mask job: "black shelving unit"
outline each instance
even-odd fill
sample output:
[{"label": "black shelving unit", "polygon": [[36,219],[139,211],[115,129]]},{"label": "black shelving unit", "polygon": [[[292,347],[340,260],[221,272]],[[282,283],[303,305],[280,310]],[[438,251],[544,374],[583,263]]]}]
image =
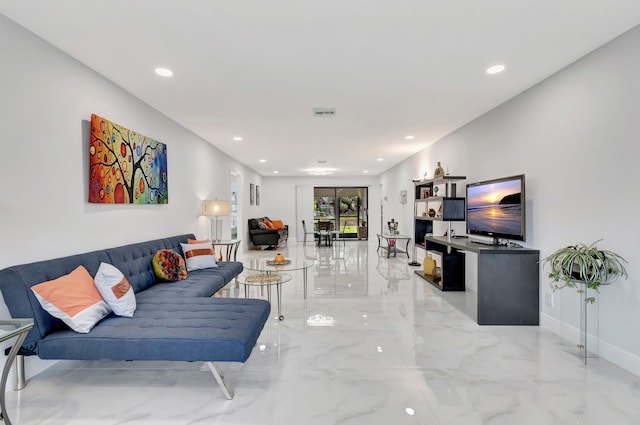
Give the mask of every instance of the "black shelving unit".
[{"label": "black shelving unit", "polygon": [[[458,221],[464,221],[466,218],[466,201],[464,197],[457,197],[456,194],[457,187],[456,182],[467,179],[465,176],[446,176],[436,179],[421,180],[414,182],[414,242],[416,246],[424,248],[424,236],[427,234],[433,234],[433,221],[439,221],[449,222]],[[435,192],[434,187],[444,186],[444,196],[435,196]],[[434,216],[428,216],[428,210],[433,207],[435,214]],[[428,195],[423,194],[426,191]]]},{"label": "black shelving unit", "polygon": [[435,280],[434,276],[425,274],[422,270],[415,271],[416,274],[442,291],[465,291],[465,253],[454,250],[449,252],[440,245],[433,245],[427,242],[427,251],[440,257],[441,271],[441,277]]},{"label": "black shelving unit", "polygon": [[[464,197],[457,197],[457,191],[456,182],[466,180],[466,176],[446,176],[436,179],[421,180],[414,182],[414,240],[415,246],[426,250],[439,257],[439,262],[441,269],[441,277],[438,279],[426,274],[421,270],[415,271],[417,275],[443,291],[465,291],[465,264],[464,253],[459,251],[448,251],[439,245],[428,244],[425,240],[425,235],[433,235],[434,223],[438,221],[445,222],[462,221],[466,220],[466,201]],[[437,196],[435,188],[443,186],[444,196]],[[433,209],[433,216],[428,214],[429,209]],[[447,232],[451,232],[450,224]]]},{"label": "black shelving unit", "polygon": [[[451,239],[441,236],[427,236],[427,249],[431,252],[443,253],[443,284],[453,285],[457,278],[464,282],[464,255],[462,251],[475,253],[477,258],[477,323],[481,325],[539,325],[539,250],[521,247],[480,245],[469,239]],[[462,253],[459,259],[453,258]],[[429,282],[429,275],[425,278]]]}]

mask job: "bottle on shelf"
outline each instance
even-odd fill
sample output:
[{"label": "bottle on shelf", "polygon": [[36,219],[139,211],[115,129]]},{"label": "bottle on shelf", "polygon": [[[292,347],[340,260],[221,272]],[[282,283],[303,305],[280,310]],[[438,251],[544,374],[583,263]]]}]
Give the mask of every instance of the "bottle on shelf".
[{"label": "bottle on shelf", "polygon": [[430,254],[424,259],[423,266],[423,270],[426,275],[433,275],[433,271],[436,265],[436,263],[432,256]]}]

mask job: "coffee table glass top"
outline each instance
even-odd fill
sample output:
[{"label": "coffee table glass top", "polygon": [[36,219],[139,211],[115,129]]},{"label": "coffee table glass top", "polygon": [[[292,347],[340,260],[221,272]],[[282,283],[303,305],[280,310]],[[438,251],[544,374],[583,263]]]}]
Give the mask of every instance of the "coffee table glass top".
[{"label": "coffee table glass top", "polygon": [[263,273],[257,272],[250,271],[252,272],[246,272],[239,275],[236,278],[238,282],[244,285],[253,286],[267,286],[281,284],[292,280],[292,276],[290,274],[273,272],[267,273]]},{"label": "coffee table glass top", "polygon": [[0,341],[4,341],[23,332],[32,328],[34,324],[33,319],[12,319],[8,320],[0,320]]},{"label": "coffee table glass top", "polygon": [[243,262],[244,268],[248,270],[267,272],[289,271],[306,269],[314,265],[314,261],[308,260],[287,259],[291,263],[274,265],[268,264],[274,259],[271,258],[267,259],[256,259]]}]

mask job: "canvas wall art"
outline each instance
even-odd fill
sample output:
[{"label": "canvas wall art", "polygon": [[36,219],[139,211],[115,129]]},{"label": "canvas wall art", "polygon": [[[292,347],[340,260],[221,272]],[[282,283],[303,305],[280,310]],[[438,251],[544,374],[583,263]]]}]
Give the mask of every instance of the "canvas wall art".
[{"label": "canvas wall art", "polygon": [[89,177],[89,202],[94,203],[157,204],[168,204],[167,149],[166,145],[121,126],[92,113],[89,153],[90,162]]}]

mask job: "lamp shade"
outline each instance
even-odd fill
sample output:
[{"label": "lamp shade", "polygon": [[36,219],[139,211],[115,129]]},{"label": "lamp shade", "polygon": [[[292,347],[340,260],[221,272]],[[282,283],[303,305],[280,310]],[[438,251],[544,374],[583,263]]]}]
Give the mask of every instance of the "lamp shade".
[{"label": "lamp shade", "polygon": [[220,216],[226,216],[230,215],[230,204],[228,201],[218,200],[204,200],[202,206],[202,215],[207,216],[219,217]]}]

